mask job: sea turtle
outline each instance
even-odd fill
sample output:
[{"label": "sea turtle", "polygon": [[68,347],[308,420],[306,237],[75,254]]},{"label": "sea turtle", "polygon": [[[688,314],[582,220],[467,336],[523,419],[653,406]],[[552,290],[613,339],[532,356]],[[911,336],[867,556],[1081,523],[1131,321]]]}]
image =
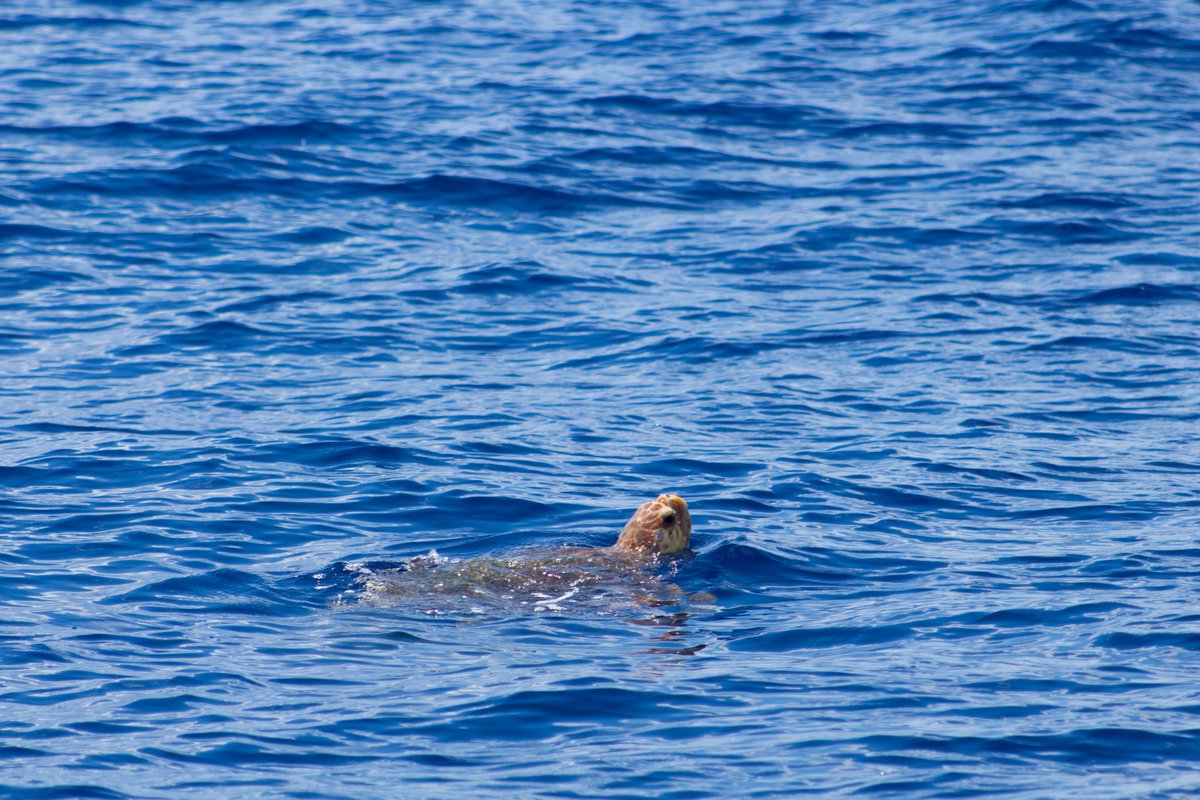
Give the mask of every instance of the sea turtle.
[{"label": "sea turtle", "polygon": [[687,504],[679,495],[663,494],[641,505],[629,520],[613,546],[600,548],[569,547],[538,550],[511,557],[447,558],[432,552],[397,565],[357,564],[361,574],[358,588],[343,597],[343,603],[416,606],[431,614],[475,612],[522,605],[540,611],[587,607],[603,611],[625,608],[678,604],[683,598],[682,589],[661,579],[661,565],[672,571],[675,562],[659,558],[682,553],[690,544],[691,520]]}]

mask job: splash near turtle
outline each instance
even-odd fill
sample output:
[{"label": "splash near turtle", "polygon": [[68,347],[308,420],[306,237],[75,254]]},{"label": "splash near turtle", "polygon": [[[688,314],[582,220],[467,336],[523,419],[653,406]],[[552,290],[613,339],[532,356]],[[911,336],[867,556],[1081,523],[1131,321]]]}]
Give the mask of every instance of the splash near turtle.
[{"label": "splash near turtle", "polygon": [[587,610],[604,613],[619,613],[680,604],[685,599],[683,591],[669,580],[679,568],[675,557],[689,549],[692,524],[687,502],[678,495],[664,494],[638,507],[612,546],[600,548],[567,547],[537,550],[510,557],[446,558],[433,551],[393,567],[368,564],[351,565],[360,573],[357,587],[344,593],[338,605],[394,605],[433,615],[489,612],[522,609],[537,611]]}]

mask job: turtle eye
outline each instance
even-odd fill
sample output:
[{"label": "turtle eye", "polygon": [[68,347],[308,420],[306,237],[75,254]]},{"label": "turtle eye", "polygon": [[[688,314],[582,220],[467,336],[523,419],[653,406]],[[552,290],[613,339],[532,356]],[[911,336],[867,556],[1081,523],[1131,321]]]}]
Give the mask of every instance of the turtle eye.
[{"label": "turtle eye", "polygon": [[673,526],[676,520],[676,514],[672,511],[667,513],[662,516],[662,524],[665,526]]}]

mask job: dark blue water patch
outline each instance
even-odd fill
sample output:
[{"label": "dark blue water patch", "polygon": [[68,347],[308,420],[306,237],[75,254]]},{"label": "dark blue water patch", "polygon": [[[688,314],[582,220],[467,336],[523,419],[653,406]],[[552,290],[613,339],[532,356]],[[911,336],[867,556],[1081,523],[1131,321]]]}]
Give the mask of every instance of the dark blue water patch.
[{"label": "dark blue water patch", "polygon": [[1175,648],[1191,651],[1200,650],[1200,634],[1189,632],[1167,632],[1145,633],[1114,632],[1098,637],[1095,642],[1096,646],[1122,650],[1137,650]]},{"label": "dark blue water patch", "polygon": [[0,241],[13,241],[24,242],[30,240],[63,240],[75,238],[76,234],[70,230],[39,225],[6,223],[0,225]]},{"label": "dark blue water patch", "polygon": [[490,210],[521,214],[572,215],[593,209],[661,204],[624,196],[591,192],[585,194],[520,182],[453,174],[435,174],[429,176],[388,183],[347,183],[333,190],[350,198],[371,197],[408,204],[415,207],[438,206],[469,210]]},{"label": "dark blue water patch", "polygon": [[1200,292],[1195,285],[1159,285],[1142,283],[1128,286],[1120,286],[1096,291],[1043,294],[1004,295],[988,292],[976,292],[960,295],[937,294],[914,297],[911,301],[941,305],[947,303],[960,304],[975,308],[989,304],[1023,306],[1053,310],[1065,310],[1107,305],[1120,306],[1150,306],[1180,302],[1194,302],[1200,298]]},{"label": "dark blue water patch", "polygon": [[1162,266],[1187,266],[1197,264],[1199,260],[1194,256],[1187,254],[1164,252],[1140,252],[1131,254],[1124,254],[1116,257],[1116,260],[1122,263],[1133,265]]},{"label": "dark blue water patch", "polygon": [[203,574],[166,579],[106,598],[100,602],[111,605],[132,604],[152,612],[185,612],[207,614],[243,614],[253,616],[279,616],[304,615],[308,610],[300,597],[285,596],[257,575],[232,569],[219,569]]},{"label": "dark blue water patch", "polygon": [[797,551],[779,552],[761,545],[741,543],[728,543],[704,553],[683,568],[681,577],[699,586],[721,587],[739,593],[771,592],[782,587],[806,587],[810,590],[837,587],[866,588],[880,582],[887,584],[909,581],[944,567],[944,563],[903,558],[898,556],[874,558],[813,548],[803,548]]},{"label": "dark blue water patch", "polygon": [[691,716],[691,708],[711,709],[736,705],[738,701],[704,696],[680,697],[663,692],[647,690],[634,691],[612,686],[596,686],[587,688],[565,687],[551,690],[518,692],[496,700],[449,708],[458,718],[450,730],[435,725],[430,728],[416,728],[449,741],[484,738],[497,739],[538,740],[555,735],[557,731],[543,727],[547,713],[554,709],[570,707],[574,719],[587,720],[605,727],[625,727],[650,720],[655,724],[674,721]]},{"label": "dark blue water patch", "polygon": [[936,142],[942,147],[952,146],[956,142],[966,146],[968,142],[974,142],[988,135],[988,129],[982,126],[950,125],[952,124],[926,122],[910,123],[888,122],[873,122],[873,123],[854,125],[843,128],[837,133],[844,138],[887,138],[900,139],[918,138],[924,142]]},{"label": "dark blue water patch", "polygon": [[260,124],[214,129],[200,120],[183,117],[165,117],[149,122],[132,122],[123,120],[93,125],[0,125],[0,134],[12,137],[40,137],[72,142],[87,142],[104,148],[116,144],[134,146],[188,147],[206,143],[252,147],[273,146],[293,146],[309,142],[343,141],[372,133],[368,123],[361,121],[352,126],[317,119],[288,124]]},{"label": "dark blue water patch", "polygon": [[318,182],[296,177],[274,177],[275,167],[267,160],[222,154],[220,158],[207,158],[202,162],[161,169],[131,169],[79,174],[66,179],[46,181],[31,188],[40,196],[50,198],[68,194],[76,198],[97,195],[106,195],[116,198],[156,198],[189,202],[218,201],[238,196],[262,195],[297,198],[337,191]]},{"label": "dark blue water patch", "polygon": [[52,286],[91,280],[88,276],[80,273],[58,270],[21,270],[20,272],[6,273],[0,273],[0,296],[18,296],[23,293],[40,290]]},{"label": "dark blue water patch", "polygon": [[854,646],[878,646],[910,637],[914,634],[910,626],[901,624],[869,627],[853,626],[821,628],[806,628],[790,630],[780,630],[758,633],[730,641],[727,646],[735,652],[787,652],[795,650],[826,649]]},{"label": "dark blue water patch", "polygon": [[1112,288],[1085,295],[1069,302],[1080,305],[1129,305],[1138,306],[1177,302],[1193,302],[1200,301],[1200,285],[1159,285],[1142,283],[1133,286]]},{"label": "dark blue water patch", "polygon": [[318,226],[313,226],[275,235],[275,239],[285,243],[301,245],[319,245],[340,242],[352,237],[352,233],[335,228]]},{"label": "dark blue water patch", "polygon": [[674,478],[708,475],[722,477],[740,477],[760,470],[763,465],[750,463],[720,463],[690,459],[670,459],[654,461],[639,466],[639,473]]},{"label": "dark blue water patch", "polygon": [[[0,662],[10,666],[33,664],[62,664],[69,663],[69,659],[62,654],[57,652],[42,643],[19,650],[15,649],[7,650],[0,655]],[[11,646],[11,642],[5,642],[6,647]]]},{"label": "dark blue water patch", "polygon": [[815,106],[745,103],[723,101],[708,103],[693,103],[636,94],[625,94],[588,98],[577,102],[599,110],[599,114],[627,112],[689,118],[710,128],[740,127],[773,128],[792,131],[809,127],[819,130],[828,130],[839,123],[840,117],[834,112]]},{"label": "dark blue water patch", "polygon": [[975,753],[988,752],[1038,760],[1048,760],[1087,765],[1126,764],[1170,758],[1187,762],[1200,758],[1196,735],[1190,731],[1158,732],[1134,728],[1110,729],[1075,729],[1067,733],[990,738],[984,737],[867,737],[860,743],[869,745],[871,750],[885,753],[891,751],[943,753]]},{"label": "dark blue water patch", "polygon": [[992,205],[1004,208],[1088,210],[1105,210],[1127,208],[1139,205],[1138,201],[1110,193],[1100,194],[1079,194],[1048,193],[1030,197],[996,202]]},{"label": "dark blue water patch", "polygon": [[1099,621],[1111,612],[1132,607],[1122,603],[1096,602],[1056,609],[1034,608],[1007,609],[996,611],[971,613],[954,617],[946,621],[956,624],[990,627],[996,629],[1038,627],[1056,627],[1078,625]]},{"label": "dark blue water patch", "polygon": [[935,473],[963,476],[989,481],[996,481],[1020,483],[1035,483],[1037,478],[1025,474],[993,469],[982,469],[942,463],[917,464],[917,466]]},{"label": "dark blue water patch", "polygon": [[67,784],[51,787],[29,787],[12,784],[0,785],[9,797],[33,800],[69,800],[73,798],[79,798],[83,800],[124,800],[135,796],[98,785],[72,784]]},{"label": "dark blue water patch", "polygon": [[458,291],[490,297],[498,295],[526,296],[539,292],[566,289],[604,289],[602,285],[590,284],[584,279],[547,270],[538,262],[525,262],[512,265],[489,265],[468,271],[462,275],[462,284]]},{"label": "dark blue water patch", "polygon": [[1104,351],[1145,353],[1154,352],[1159,349],[1154,343],[1143,340],[1139,341],[1135,339],[1121,339],[1104,336],[1063,336],[1051,340],[1028,345],[1025,349],[1031,351],[1048,351],[1088,349]]},{"label": "dark blue water patch", "polygon": [[369,763],[378,759],[374,756],[335,754],[318,749],[312,750],[268,748],[249,742],[231,742],[193,753],[154,747],[141,750],[145,755],[172,762],[203,765],[219,765],[224,767],[241,769],[252,768],[300,766],[312,767],[317,766],[329,767]]},{"label": "dark blue water patch", "polygon": [[568,163],[600,164],[613,163],[641,166],[678,166],[691,169],[723,163],[758,165],[774,167],[784,166],[816,170],[836,170],[847,169],[847,165],[836,162],[791,161],[764,157],[742,152],[731,152],[719,149],[688,146],[673,146],[628,145],[619,147],[594,147],[570,154],[562,159]]},{"label": "dark blue water patch", "polygon": [[0,29],[16,30],[44,26],[52,27],[94,29],[110,27],[154,27],[146,23],[112,16],[74,15],[49,16],[41,14],[22,14],[0,18]]},{"label": "dark blue water patch", "polygon": [[326,292],[314,291],[312,292],[301,292],[290,294],[263,294],[244,300],[217,307],[213,311],[220,314],[231,313],[260,312],[283,305],[307,303],[336,299],[336,295]]},{"label": "dark blue water patch", "polygon": [[999,217],[986,219],[985,224],[998,234],[1001,233],[1008,237],[1026,237],[1058,244],[1088,244],[1130,242],[1145,238],[1147,234],[1128,229],[1111,219],[1090,217],[1061,221],[1033,221]]},{"label": "dark blue water patch", "polygon": [[66,727],[85,733],[139,733],[153,730],[151,726],[120,724],[100,721],[71,724]]},{"label": "dark blue water patch", "polygon": [[1168,461],[1166,462],[1149,462],[1147,466],[1174,471],[1180,471],[1187,472],[1200,471],[1200,464],[1181,462]]},{"label": "dark blue water patch", "polygon": [[1135,521],[1151,519],[1157,514],[1154,504],[1139,504],[1131,507],[1105,504],[1082,504],[1064,506],[1048,507],[1018,512],[1012,515],[1014,519],[1034,519],[1057,518],[1084,520],[1090,519],[1125,520]]}]

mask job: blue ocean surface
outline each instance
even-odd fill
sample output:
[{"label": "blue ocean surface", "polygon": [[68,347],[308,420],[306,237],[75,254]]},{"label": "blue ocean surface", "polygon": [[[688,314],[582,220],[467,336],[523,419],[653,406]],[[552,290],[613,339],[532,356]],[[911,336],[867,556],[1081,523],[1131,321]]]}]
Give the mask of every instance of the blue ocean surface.
[{"label": "blue ocean surface", "polygon": [[[1200,4],[1133,0],[726,2],[287,0],[7,0],[0,14],[0,791],[12,798],[405,798],[1180,797],[1200,790]],[[606,547],[637,505],[667,490],[688,498],[695,524],[691,553],[587,585],[505,582],[489,566],[510,558],[525,575],[558,546]]]}]

